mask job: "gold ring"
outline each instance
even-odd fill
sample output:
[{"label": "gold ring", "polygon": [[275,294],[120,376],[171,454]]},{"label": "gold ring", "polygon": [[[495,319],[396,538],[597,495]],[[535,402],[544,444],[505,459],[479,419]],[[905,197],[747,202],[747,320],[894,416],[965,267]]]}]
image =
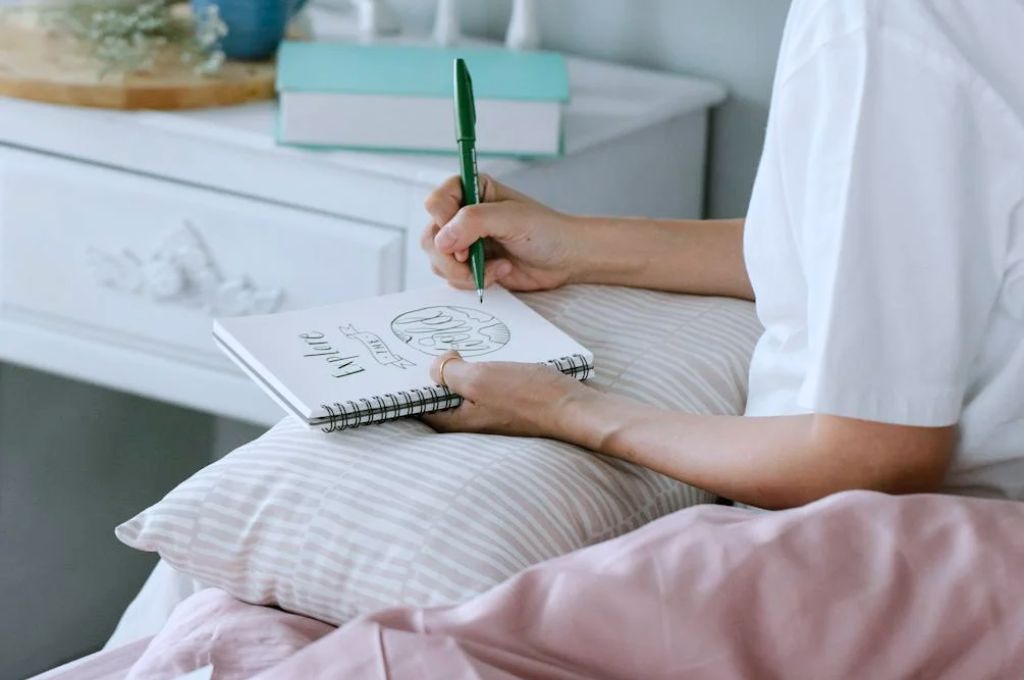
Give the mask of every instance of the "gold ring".
[{"label": "gold ring", "polygon": [[445,378],[444,373],[445,367],[448,362],[460,357],[451,356],[444,359],[441,363],[438,370],[440,379],[439,382],[443,387],[448,387]]}]

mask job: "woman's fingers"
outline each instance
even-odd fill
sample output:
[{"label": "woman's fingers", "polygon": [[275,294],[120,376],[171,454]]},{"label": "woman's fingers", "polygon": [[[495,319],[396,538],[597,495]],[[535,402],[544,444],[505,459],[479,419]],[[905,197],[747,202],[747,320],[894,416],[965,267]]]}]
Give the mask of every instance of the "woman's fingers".
[{"label": "woman's fingers", "polygon": [[469,281],[471,277],[469,266],[465,263],[469,256],[461,260],[455,257],[440,252],[434,247],[433,240],[439,228],[435,223],[428,224],[421,236],[420,244],[422,248],[428,255],[433,273],[445,279],[454,285],[458,281],[464,280]]},{"label": "woman's fingers", "polygon": [[[476,283],[471,268],[467,262],[459,262],[453,256],[435,252],[429,252],[431,263],[431,268],[434,274],[444,279],[454,287],[466,290],[476,290]],[[485,277],[484,286],[487,288],[500,281],[513,272],[513,265],[506,259],[500,258],[495,260],[487,261],[485,267]]]},{"label": "woman's fingers", "polygon": [[[453,253],[443,253],[435,247],[435,238],[440,229],[435,222],[427,225],[421,235],[420,244],[423,250],[428,254],[431,264],[432,271],[437,275],[447,280],[453,286],[465,289],[475,289],[475,284],[469,264],[469,249],[458,250]],[[510,261],[505,258],[487,259],[485,273],[485,287],[488,287],[512,273],[513,267]]]},{"label": "woman's fingers", "polygon": [[436,412],[419,417],[437,432],[463,432],[480,430],[485,423],[476,405],[471,402],[465,401],[457,408]]},{"label": "woman's fingers", "polygon": [[523,218],[515,211],[523,209],[521,205],[507,202],[498,202],[463,207],[446,223],[437,223],[443,224],[434,239],[434,245],[439,251],[450,254],[470,248],[478,239],[491,237],[499,240],[513,238],[523,230]]},{"label": "woman's fingers", "polygon": [[[434,241],[435,237],[441,228],[435,223],[431,222],[426,226],[421,234],[420,241],[421,250],[431,254],[437,251]],[[469,257],[469,249],[465,249],[457,250],[450,254],[459,262],[466,262]],[[489,252],[494,250],[493,246],[488,248]]]},{"label": "woman's fingers", "polygon": [[473,387],[473,382],[478,380],[479,365],[466,362],[457,351],[450,351],[434,359],[430,369],[430,377],[436,383],[445,386],[454,393],[463,397],[463,402],[458,408],[425,415],[420,418],[437,431],[443,432],[464,430],[473,418],[474,406],[469,395]]},{"label": "woman's fingers", "polygon": [[434,249],[433,240],[440,228],[436,223],[432,222],[426,225],[421,235],[420,242],[421,248],[426,252],[430,253]]},{"label": "woman's fingers", "polygon": [[491,244],[505,244],[529,239],[536,226],[534,216],[537,207],[527,201],[504,200],[467,206],[460,209],[450,221],[442,225],[435,237],[434,242],[435,247],[442,252],[453,253],[468,249],[479,239],[492,238]]},{"label": "woman's fingers", "polygon": [[[512,272],[512,265],[505,259],[486,263],[485,274],[484,287],[489,288],[493,285],[500,282]],[[475,290],[477,286],[471,270],[468,265],[462,265],[464,268],[464,274],[461,278],[453,279],[449,279],[449,284],[459,289],[466,290]]]},{"label": "woman's fingers", "polygon": [[452,391],[463,396],[468,387],[474,371],[474,365],[465,361],[457,351],[449,351],[434,360],[430,368],[430,376],[438,384],[446,386]]},{"label": "woman's fingers", "polygon": [[492,260],[487,260],[485,270],[485,286],[489,286],[495,283],[500,283],[503,279],[511,274],[513,270],[513,265],[509,260],[502,258]]},{"label": "woman's fingers", "polygon": [[436,254],[432,256],[431,268],[434,274],[444,279],[450,284],[456,287],[464,288],[468,288],[472,282],[472,274],[470,268],[467,264],[457,262],[450,256]]},{"label": "woman's fingers", "polygon": [[459,210],[462,204],[462,193],[461,180],[459,176],[452,176],[435,189],[424,201],[424,207],[433,220],[435,224],[442,225],[447,224]]},{"label": "woman's fingers", "polygon": [[[463,195],[460,175],[450,177],[434,190],[424,201],[425,208],[436,224],[443,225],[448,223],[455,215],[462,206]],[[516,196],[520,195],[506,189],[485,174],[480,174],[479,181],[481,202],[491,202],[501,200],[508,194]]]}]

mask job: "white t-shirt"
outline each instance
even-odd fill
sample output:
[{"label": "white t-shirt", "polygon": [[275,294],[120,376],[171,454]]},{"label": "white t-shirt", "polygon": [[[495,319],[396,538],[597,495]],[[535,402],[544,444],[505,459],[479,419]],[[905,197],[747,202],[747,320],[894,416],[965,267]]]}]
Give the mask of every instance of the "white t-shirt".
[{"label": "white t-shirt", "polygon": [[767,138],[746,227],[745,256],[765,332],[753,356],[747,415],[758,416],[814,412],[881,422],[920,426],[959,425],[959,444],[945,488],[953,493],[1024,498],[1024,0],[795,0],[787,26],[775,86]]}]

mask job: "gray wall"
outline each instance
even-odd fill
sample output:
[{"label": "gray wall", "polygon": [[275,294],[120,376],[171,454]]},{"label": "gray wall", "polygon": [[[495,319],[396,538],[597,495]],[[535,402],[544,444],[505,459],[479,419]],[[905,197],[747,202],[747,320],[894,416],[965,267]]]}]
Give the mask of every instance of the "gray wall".
[{"label": "gray wall", "polygon": [[[744,216],[763,140],[777,51],[790,0],[538,0],[545,48],[709,78],[726,85],[731,98],[713,115],[707,209],[709,217]],[[510,0],[462,0],[464,32],[502,39],[510,11]],[[434,3],[429,0],[394,0],[411,26],[425,30],[431,25]]]},{"label": "gray wall", "polygon": [[0,680],[23,678],[96,649],[110,633],[120,614],[155,562],[154,558],[121,545],[113,535],[113,528],[166,493],[172,486],[209,461],[212,443],[217,439],[213,419],[191,411],[12,366],[0,365],[0,599],[5,615],[0,618]]},{"label": "gray wall", "polygon": [[0,617],[0,680],[17,680],[93,651],[108,638],[121,612],[141,586],[156,557],[127,548],[115,539],[113,528],[164,495],[173,486],[215,458],[260,435],[264,428],[219,419],[197,412],[13,366],[0,364],[0,602],[7,615]]}]

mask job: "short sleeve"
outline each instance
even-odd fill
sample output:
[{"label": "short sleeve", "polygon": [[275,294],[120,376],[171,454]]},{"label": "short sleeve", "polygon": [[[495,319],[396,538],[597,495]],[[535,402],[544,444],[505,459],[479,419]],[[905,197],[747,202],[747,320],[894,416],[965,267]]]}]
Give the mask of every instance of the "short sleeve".
[{"label": "short sleeve", "polygon": [[897,36],[864,31],[842,36],[819,50],[782,81],[775,103],[780,120],[776,138],[787,205],[807,286],[807,368],[798,397],[799,406],[810,411],[875,421],[918,426],[945,426],[957,423],[968,386],[971,360],[978,350],[1000,288],[1006,246],[1007,220],[999,199],[998,153],[990,154],[990,120],[970,80],[951,63]]}]

